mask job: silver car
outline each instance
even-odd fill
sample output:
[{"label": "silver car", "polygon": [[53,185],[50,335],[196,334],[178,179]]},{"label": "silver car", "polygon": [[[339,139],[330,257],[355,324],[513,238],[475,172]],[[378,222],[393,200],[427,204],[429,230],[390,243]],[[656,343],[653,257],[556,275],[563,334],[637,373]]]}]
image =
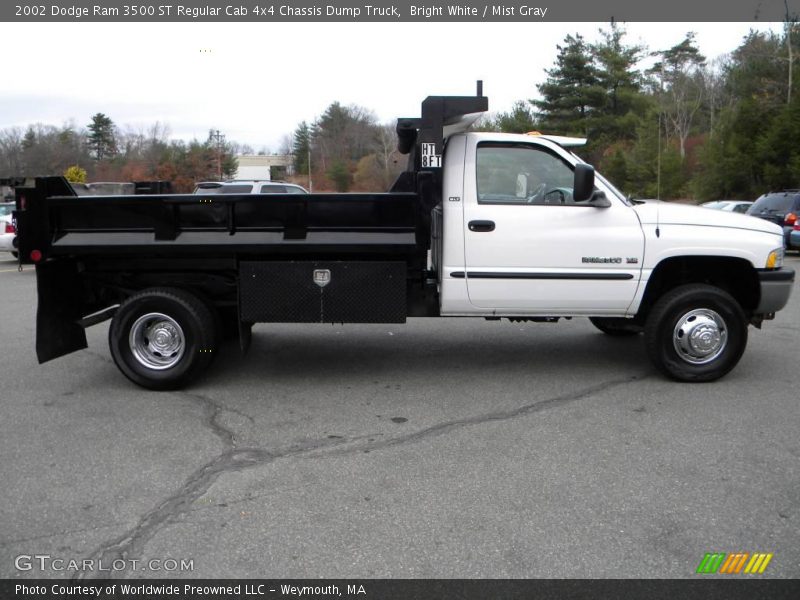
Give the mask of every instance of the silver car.
[{"label": "silver car", "polygon": [[0,251],[11,252],[14,257],[17,257],[16,236],[16,230],[12,221],[12,214],[15,209],[15,203],[11,202],[0,203]]},{"label": "silver car", "polygon": [[235,180],[224,182],[201,182],[197,184],[193,193],[206,195],[211,194],[309,194],[306,189],[298,185],[289,183],[264,180]]},{"label": "silver car", "polygon": [[712,201],[701,204],[702,207],[744,214],[754,202],[750,201],[729,200],[722,200],[718,201]]}]

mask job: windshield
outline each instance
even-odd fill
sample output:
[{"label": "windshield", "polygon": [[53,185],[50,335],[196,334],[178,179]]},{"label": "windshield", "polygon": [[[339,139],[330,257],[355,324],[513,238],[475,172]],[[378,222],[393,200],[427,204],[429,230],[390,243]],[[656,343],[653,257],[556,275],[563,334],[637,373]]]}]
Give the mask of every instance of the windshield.
[{"label": "windshield", "polygon": [[772,195],[764,196],[757,200],[750,208],[748,214],[756,214],[764,212],[772,212],[783,213],[791,211],[795,195],[790,195],[781,194],[777,195]]},{"label": "windshield", "polygon": [[235,184],[233,185],[222,185],[198,186],[194,193],[197,194],[244,194],[251,193],[253,186],[250,184]]},{"label": "windshield", "polygon": [[303,188],[291,185],[269,184],[265,184],[261,186],[260,193],[265,194],[269,193],[280,194],[303,194],[308,193]]},{"label": "windshield", "polygon": [[[595,178],[605,185],[615,195],[622,201],[629,206],[631,206],[631,204],[628,200],[626,195],[612,184],[612,183],[595,170]],[[581,163],[585,163],[585,161],[578,155],[572,151],[565,148],[571,156]]]},{"label": "windshield", "polygon": [[595,172],[595,178],[602,182],[605,185],[621,200],[630,206],[630,203],[625,195],[609,181],[599,173]]}]

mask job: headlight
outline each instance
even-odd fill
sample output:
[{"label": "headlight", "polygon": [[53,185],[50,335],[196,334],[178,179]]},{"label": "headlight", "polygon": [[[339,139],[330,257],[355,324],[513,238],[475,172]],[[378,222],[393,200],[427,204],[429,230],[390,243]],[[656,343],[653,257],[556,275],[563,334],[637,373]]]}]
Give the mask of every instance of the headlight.
[{"label": "headlight", "polygon": [[769,254],[766,262],[765,269],[776,269],[781,268],[783,264],[784,252],[783,246],[772,250]]}]

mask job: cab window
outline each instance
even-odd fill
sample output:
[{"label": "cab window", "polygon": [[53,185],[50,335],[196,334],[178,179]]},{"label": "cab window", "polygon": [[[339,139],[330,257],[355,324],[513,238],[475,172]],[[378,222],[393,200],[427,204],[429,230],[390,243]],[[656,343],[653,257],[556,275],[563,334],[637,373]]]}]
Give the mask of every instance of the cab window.
[{"label": "cab window", "polygon": [[545,149],[525,144],[479,144],[477,151],[477,181],[478,203],[486,204],[575,205],[572,195],[574,174],[572,167],[561,158]]}]

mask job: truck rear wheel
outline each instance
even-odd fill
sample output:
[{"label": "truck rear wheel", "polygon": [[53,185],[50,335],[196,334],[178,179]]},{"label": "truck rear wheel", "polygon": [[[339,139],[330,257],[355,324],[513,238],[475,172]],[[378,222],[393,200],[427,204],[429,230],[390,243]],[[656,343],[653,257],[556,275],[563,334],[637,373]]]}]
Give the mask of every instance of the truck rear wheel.
[{"label": "truck rear wheel", "polygon": [[645,342],[648,353],[653,363],[662,373],[676,380],[690,382],[704,382],[716,380],[729,372],[739,361],[746,347],[748,335],[748,324],[742,308],[730,294],[714,286],[702,284],[689,284],[672,289],[656,302],[648,317],[645,329]]},{"label": "truck rear wheel", "polygon": [[120,306],[113,319],[109,331],[109,346],[114,361],[123,374],[136,384],[154,390],[176,389],[188,383],[208,367],[216,350],[216,329],[214,317],[209,307],[195,296],[182,290],[169,288],[151,288],[131,296]]},{"label": "truck rear wheel", "polygon": [[638,334],[642,332],[643,328],[631,319],[606,317],[590,317],[589,320],[597,329],[609,335],[618,337],[625,336],[630,336]]}]

